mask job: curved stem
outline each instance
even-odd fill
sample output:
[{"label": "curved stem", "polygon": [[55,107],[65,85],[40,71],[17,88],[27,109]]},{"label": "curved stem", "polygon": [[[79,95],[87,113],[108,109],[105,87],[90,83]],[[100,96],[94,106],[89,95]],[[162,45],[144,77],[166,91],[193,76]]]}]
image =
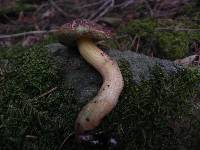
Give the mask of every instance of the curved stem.
[{"label": "curved stem", "polygon": [[78,42],[78,46],[80,53],[86,61],[99,71],[103,78],[103,83],[98,93],[87,105],[83,107],[78,116],[75,123],[75,130],[76,134],[81,134],[85,132],[93,129],[98,126],[101,121],[115,106],[117,104],[118,98],[123,88],[124,84],[122,75],[116,61],[110,59],[108,55],[106,54],[101,50],[89,39],[85,38],[81,38]]}]

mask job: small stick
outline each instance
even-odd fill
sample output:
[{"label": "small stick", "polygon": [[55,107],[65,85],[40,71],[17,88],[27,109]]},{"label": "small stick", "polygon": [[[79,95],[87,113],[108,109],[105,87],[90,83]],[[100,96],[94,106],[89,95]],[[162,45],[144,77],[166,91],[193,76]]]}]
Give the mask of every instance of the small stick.
[{"label": "small stick", "polygon": [[59,147],[58,150],[61,150],[62,149],[64,144],[69,140],[72,135],[74,135],[74,132],[73,132],[69,134],[64,140]]},{"label": "small stick", "polygon": [[131,44],[133,48],[134,48],[136,41],[137,37],[138,39],[137,33],[134,37],[134,38]]},{"label": "small stick", "polygon": [[136,50],[137,53],[140,45],[140,37],[138,37],[137,45]]},{"label": "small stick", "polygon": [[100,0],[100,1],[92,3],[86,4],[85,5],[76,7],[76,8],[80,9],[81,8],[85,8],[98,5],[102,3],[103,2],[105,2],[105,0]]},{"label": "small stick", "polygon": [[44,93],[37,97],[40,98],[41,98],[49,94],[57,89],[57,87],[55,87],[53,88],[48,91]]},{"label": "small stick", "polygon": [[111,0],[111,4],[101,12],[98,16],[94,18],[94,21],[98,21],[100,17],[104,16],[112,7],[113,9],[114,3],[116,1],[112,0]]},{"label": "small stick", "polygon": [[177,29],[169,28],[160,28],[162,27],[154,29],[157,31],[163,31],[161,30],[168,31],[185,31],[198,32],[200,31],[200,29],[196,29],[182,28]]},{"label": "small stick", "polygon": [[65,17],[67,18],[69,16],[56,4],[53,0],[49,0],[49,1],[53,7]]},{"label": "small stick", "polygon": [[38,99],[43,97],[51,93],[57,89],[57,87],[55,87],[45,92],[38,96],[36,96],[28,100]]},{"label": "small stick", "polygon": [[120,9],[126,8],[126,7],[131,5],[132,4],[137,2],[134,0],[128,0],[120,4],[115,5],[115,8],[122,8]]},{"label": "small stick", "polygon": [[54,33],[58,30],[55,29],[54,30],[44,31],[46,30],[36,31],[31,31],[20,33],[7,35],[3,35],[1,36],[0,34],[0,39],[11,38],[13,38],[23,36],[34,34],[41,34]]},{"label": "small stick", "polygon": [[148,1],[146,0],[142,1],[144,2],[147,8],[148,10],[149,8],[150,16],[153,17],[154,15],[154,13]]},{"label": "small stick", "polygon": [[96,17],[101,11],[105,9],[108,4],[109,6],[110,1],[105,1],[103,5],[101,5],[101,7],[95,12],[97,13],[92,14],[89,18],[89,20],[91,20],[95,19],[95,15]]},{"label": "small stick", "polygon": [[41,5],[40,5],[33,14],[33,16],[37,16],[36,15],[39,11],[45,7],[49,6],[49,3],[45,3]]}]

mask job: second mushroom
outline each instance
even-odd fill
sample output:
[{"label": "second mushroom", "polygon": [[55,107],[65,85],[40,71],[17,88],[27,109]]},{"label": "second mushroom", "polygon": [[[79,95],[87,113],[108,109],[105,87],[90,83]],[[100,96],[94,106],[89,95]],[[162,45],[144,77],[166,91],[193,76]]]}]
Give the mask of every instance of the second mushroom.
[{"label": "second mushroom", "polygon": [[77,136],[82,134],[88,131],[92,130],[99,125],[101,121],[107,114],[111,112],[116,105],[118,101],[119,96],[123,88],[124,84],[123,78],[120,70],[116,61],[111,59],[109,56],[95,45],[95,41],[106,39],[111,37],[110,31],[106,30],[102,27],[90,21],[77,19],[69,23],[64,24],[60,29],[59,32],[61,38],[64,39],[65,43],[69,43],[76,42],[78,46],[81,56],[90,64],[102,75],[103,79],[103,83],[100,89],[95,97],[86,105],[82,109],[79,113],[77,118],[75,122],[75,133]]}]

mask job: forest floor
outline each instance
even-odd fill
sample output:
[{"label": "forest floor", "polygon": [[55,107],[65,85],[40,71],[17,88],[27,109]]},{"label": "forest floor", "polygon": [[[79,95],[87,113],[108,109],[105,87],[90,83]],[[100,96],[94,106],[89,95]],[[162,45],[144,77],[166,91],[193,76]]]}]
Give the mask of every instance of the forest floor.
[{"label": "forest floor", "polygon": [[[119,65],[122,71],[125,82],[125,87],[117,107],[99,128],[105,130],[110,128],[114,129],[123,147],[117,149],[128,150],[136,149],[153,150],[163,149],[166,150],[172,149],[183,150],[199,150],[200,130],[199,111],[194,115],[194,109],[199,109],[199,93],[198,88],[196,85],[200,83],[200,73],[192,67],[200,68],[200,1],[196,0],[79,0],[0,0],[0,140],[0,149],[10,150],[14,149],[19,150],[35,149],[34,150],[60,149],[67,148],[71,150],[88,150],[88,146],[85,148],[73,141],[68,145],[62,145],[73,132],[73,127],[75,118],[79,110],[83,104],[78,103],[74,96],[73,89],[63,86],[63,64],[50,55],[46,47],[47,44],[58,42],[57,38],[52,32],[65,23],[77,18],[81,18],[88,19],[111,29],[116,34],[112,39],[99,43],[100,47],[116,49],[122,51],[129,50],[146,55],[188,64],[192,66],[189,70],[181,70],[176,74],[169,77],[159,68],[152,69],[152,79],[145,81],[140,84],[132,84],[131,74],[127,63],[122,61]],[[92,148],[96,150],[116,149],[110,145],[105,148]],[[192,107],[195,102],[198,106]],[[192,60],[187,57],[194,56]]]}]

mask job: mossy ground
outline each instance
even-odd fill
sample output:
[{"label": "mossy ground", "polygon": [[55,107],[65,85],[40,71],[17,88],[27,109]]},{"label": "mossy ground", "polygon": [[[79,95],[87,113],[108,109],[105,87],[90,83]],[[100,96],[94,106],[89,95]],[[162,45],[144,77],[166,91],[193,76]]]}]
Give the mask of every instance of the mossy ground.
[{"label": "mossy ground", "polygon": [[[58,62],[51,56],[49,54],[44,46],[47,42],[43,42],[43,43],[32,48],[23,48],[19,47],[5,51],[3,50],[1,54],[2,61],[1,68],[3,71],[0,84],[0,114],[1,118],[0,125],[0,145],[1,149],[57,149],[63,138],[71,132],[73,128],[74,115],[76,115],[77,107],[76,102],[73,97],[73,90],[70,88],[66,89],[63,87],[62,64]],[[5,58],[9,62],[5,65],[10,67],[8,71],[4,64]],[[52,92],[48,93],[50,89],[54,89]]]},{"label": "mossy ground", "polygon": [[199,19],[198,15],[195,20],[188,16],[181,16],[180,18],[172,19],[160,19],[150,18],[136,19],[127,23],[128,24],[122,25],[118,28],[117,37],[119,37],[106,43],[106,44],[115,49],[126,50],[128,49],[134,51],[152,56],[173,60],[183,58],[189,55],[192,55],[193,53],[192,45],[200,40],[200,33],[199,29],[200,27],[199,23]]},{"label": "mossy ground", "polygon": [[[48,52],[44,45],[55,40],[51,40],[30,48],[15,47],[14,49],[6,49],[2,50],[0,55],[1,61],[0,100],[0,147],[7,150],[16,149],[52,150],[58,148],[66,136],[68,136],[73,130],[74,121],[81,104],[73,97],[73,88],[69,87],[67,88],[63,86],[63,64],[59,62],[52,56]],[[196,84],[200,82],[200,76],[198,72],[194,70],[179,70],[176,74],[169,76],[157,66],[152,71],[152,76],[150,80],[144,81],[139,84],[134,83],[128,64],[123,60],[119,62],[125,81],[125,87],[119,101],[118,105],[114,110],[104,121],[101,125],[100,130],[112,129],[117,135],[121,142],[122,149],[128,150],[137,149],[166,149],[177,149],[182,146],[191,149],[198,149],[200,138],[200,124],[193,114],[193,104],[191,100],[196,96],[197,92]],[[52,88],[54,90],[48,93]]]},{"label": "mossy ground", "polygon": [[188,70],[180,70],[176,73],[169,76],[158,66],[154,67],[151,72],[151,79],[147,81],[143,81],[137,85],[131,78],[132,74],[129,70],[129,65],[125,61],[121,61],[120,65],[125,81],[125,88],[122,94],[116,109],[110,116],[108,123],[113,125],[125,145],[125,150],[140,149],[152,150],[165,149],[179,149],[181,146],[190,149],[198,149],[199,147],[200,136],[199,132],[200,126],[199,122],[192,113],[193,107],[192,98],[194,98],[196,91],[195,85],[200,81],[199,75],[196,71]]}]

